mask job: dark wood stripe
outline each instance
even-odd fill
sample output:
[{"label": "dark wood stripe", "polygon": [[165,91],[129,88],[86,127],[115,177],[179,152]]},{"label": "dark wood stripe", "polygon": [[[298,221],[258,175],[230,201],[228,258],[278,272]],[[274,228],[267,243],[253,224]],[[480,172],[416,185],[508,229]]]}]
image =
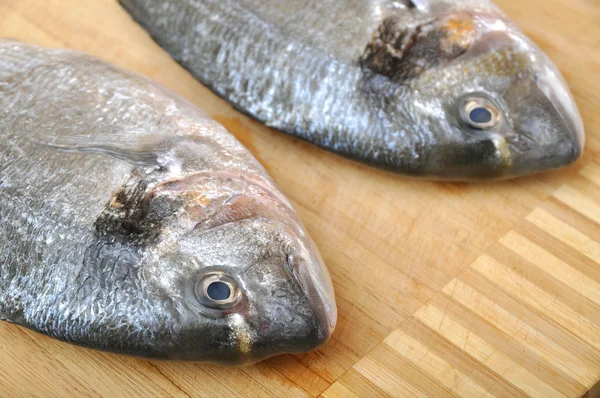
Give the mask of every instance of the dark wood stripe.
[{"label": "dark wood stripe", "polygon": [[514,385],[467,353],[417,319],[412,318],[408,320],[401,326],[401,330],[411,337],[430,349],[434,354],[442,359],[468,377],[484,389],[490,391],[495,397],[527,397],[527,395]]},{"label": "dark wood stripe", "polygon": [[586,394],[584,394],[582,398],[600,398],[600,382],[599,382],[593,386]]},{"label": "dark wood stripe", "polygon": [[557,298],[557,299],[579,315],[600,326],[600,305],[590,300],[557,279],[549,273],[542,270],[506,246],[499,244],[492,247],[486,254],[519,274],[538,287],[542,290]]},{"label": "dark wood stripe", "polygon": [[[537,312],[526,304],[516,300],[510,295],[482,275],[471,269],[467,269],[464,273],[460,275],[460,280],[482,295],[503,308],[513,316],[517,317],[537,330],[543,330],[543,334],[560,346],[577,356],[581,356],[588,357],[589,352],[593,349],[590,345],[584,342],[550,318]],[[557,376],[564,380],[566,385],[571,386],[575,390],[583,386],[561,370],[553,365],[540,358],[538,365],[543,364],[555,377]],[[554,379],[548,380],[549,384],[553,386]],[[562,386],[563,383],[557,383],[557,386]]]},{"label": "dark wood stripe", "polygon": [[279,355],[264,362],[266,363],[283,376],[290,380],[309,394],[313,396],[316,396],[322,393],[330,386],[331,382],[329,382],[311,369],[301,364],[297,358],[291,355]]},{"label": "dark wood stripe", "polygon": [[577,191],[578,191],[584,196],[590,199],[591,201],[597,203],[600,207],[600,202],[599,189],[598,185],[591,183],[589,179],[588,179],[582,175],[578,175],[567,183]]},{"label": "dark wood stripe", "polygon": [[354,369],[350,369],[338,380],[343,386],[359,397],[388,398],[388,395],[358,372]]},{"label": "dark wood stripe", "polygon": [[516,228],[515,231],[544,249],[562,261],[586,275],[600,284],[600,266],[582,253],[564,243],[540,228],[531,223],[526,221]]},{"label": "dark wood stripe", "polygon": [[[597,183],[598,179],[594,179],[582,174],[578,175],[586,182],[584,183],[590,184],[591,187],[596,187],[600,185]],[[600,153],[600,140],[589,139],[586,143],[586,151],[590,153],[590,147],[593,145],[597,145],[598,153]],[[592,158],[588,163],[593,164],[596,166],[600,166],[600,159]],[[588,175],[593,174],[590,170],[592,168],[587,165],[581,170],[586,170]]]},{"label": "dark wood stripe", "polygon": [[563,373],[547,362],[528,348],[517,342],[513,338],[485,320],[460,303],[446,295],[437,295],[430,302],[451,317],[454,321],[478,336],[495,349],[510,358],[536,377],[559,392],[567,396],[575,396],[583,393],[585,389],[582,385],[567,376],[563,378]]},{"label": "dark wood stripe", "polygon": [[547,211],[558,219],[571,226],[587,236],[591,239],[598,241],[600,240],[600,224],[595,223],[595,221],[591,219],[555,198],[552,198],[551,200],[545,203],[542,207]]},{"label": "dark wood stripe", "polygon": [[[555,320],[546,316],[547,315],[538,312],[525,303],[518,301],[512,296],[480,274],[468,268],[460,277],[463,282],[467,284],[476,291],[508,311],[512,315],[520,319],[534,328],[543,332],[544,335],[567,351],[571,353],[577,358],[586,358],[586,360],[595,361],[599,361],[598,352],[595,348],[572,333]],[[581,384],[551,364],[547,365],[557,374],[574,385],[581,386]]]},{"label": "dark wood stripe", "polygon": [[385,345],[380,344],[367,356],[379,363],[386,369],[394,373],[397,377],[421,392],[428,396],[437,397],[456,397],[456,395],[446,387],[440,384],[438,380],[425,373],[417,366],[397,352]]}]

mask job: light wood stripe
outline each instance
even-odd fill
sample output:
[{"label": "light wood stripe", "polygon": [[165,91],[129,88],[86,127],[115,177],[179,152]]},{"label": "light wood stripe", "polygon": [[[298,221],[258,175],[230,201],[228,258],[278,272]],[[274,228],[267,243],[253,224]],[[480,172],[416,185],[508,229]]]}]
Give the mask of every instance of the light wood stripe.
[{"label": "light wood stripe", "polygon": [[596,241],[595,237],[600,236],[600,224],[596,223],[586,216],[568,206],[562,202],[555,198],[552,198],[540,207],[545,210],[561,221],[568,224],[583,234]]},{"label": "light wood stripe", "polygon": [[[558,384],[551,379],[557,377],[556,373],[549,372],[547,368],[540,366],[540,359],[523,346],[513,340],[511,336],[503,332],[460,303],[444,295],[432,298],[432,304],[439,309],[444,308],[445,316],[449,317],[463,328],[469,330],[484,341],[495,351],[503,354],[499,356],[489,355],[489,366],[494,369],[505,378],[514,383],[519,388],[531,396],[544,397],[564,396],[551,384]],[[575,395],[571,392],[564,395],[570,396]],[[513,363],[519,365],[513,368]],[[505,358],[510,358],[506,362]],[[584,390],[580,389],[577,393]]]},{"label": "light wood stripe", "polygon": [[364,358],[356,364],[354,368],[372,383],[378,387],[388,395],[392,397],[426,397],[425,393],[414,387],[405,380],[409,375],[403,375],[403,377],[399,377],[388,367],[372,359],[370,354],[368,357]]},{"label": "light wood stripe", "polygon": [[387,394],[366,378],[353,367],[345,373],[342,376],[339,380],[344,386],[354,394],[360,397],[385,398],[393,395]]},{"label": "light wood stripe", "polygon": [[539,208],[531,213],[526,219],[535,225],[551,234],[568,245],[579,251],[592,260],[600,264],[600,244],[589,237],[583,234],[571,226],[558,219],[543,209]]},{"label": "light wood stripe", "polygon": [[440,382],[451,391],[462,397],[482,397],[486,392],[486,390],[448,363],[433,353],[425,346],[418,341],[410,337],[400,330],[397,329],[384,340],[384,344],[409,360],[421,370]]},{"label": "light wood stripe", "polygon": [[[598,195],[599,186],[595,184],[590,182],[584,175],[578,174],[569,179],[565,185],[567,185],[581,194],[587,197],[587,199],[592,201],[596,203],[596,205],[600,204],[600,199]],[[552,192],[553,195],[556,192]]]},{"label": "light wood stripe", "polygon": [[429,376],[426,372],[424,372],[407,359],[396,352],[384,344],[380,344],[368,355],[380,363],[393,372],[397,378],[402,378],[427,396],[444,396],[455,397],[458,396],[448,389],[438,380]]},{"label": "light wood stripe", "polygon": [[359,398],[359,396],[355,394],[338,381],[330,386],[324,393],[323,391],[322,397],[327,398]]},{"label": "light wood stripe", "polygon": [[[396,397],[407,381],[415,390],[406,391],[432,394],[431,386],[425,387],[424,381],[431,379],[434,386],[443,387],[437,394],[451,394],[463,397],[510,397],[522,394],[534,397],[578,397],[597,381],[600,356],[600,273],[587,272],[598,267],[591,261],[599,246],[593,235],[599,219],[596,213],[596,202],[575,188],[565,185],[555,192],[557,203],[547,202],[533,211],[522,226],[507,233],[485,254],[481,256],[442,289],[443,295],[436,295],[390,335],[354,368],[367,380],[389,395]],[[384,389],[395,372],[404,381],[393,391]],[[587,207],[586,211],[577,211],[582,206]],[[567,223],[570,215],[573,223]]]},{"label": "light wood stripe", "polygon": [[489,392],[493,390],[492,395],[516,397],[520,395],[519,390],[512,385],[498,374],[487,367],[443,336],[428,327],[422,322],[413,317],[400,327],[404,332],[412,338],[418,341],[445,361],[467,376],[479,385]]},{"label": "light wood stripe", "polygon": [[[517,297],[513,297],[505,292],[492,282],[474,270],[469,269],[461,275],[461,280],[476,292],[494,303],[496,308],[510,313],[512,317],[518,319],[519,331],[523,328],[529,328],[540,336],[544,336],[571,353],[571,355],[587,357],[593,347],[579,339],[557,322],[532,308]],[[577,389],[583,386],[559,369],[556,364],[546,361],[542,355],[540,361],[540,366],[553,372],[563,378],[563,382],[570,388]],[[528,335],[523,336],[516,334],[518,338],[526,339]],[[509,328],[515,325],[503,325]]]},{"label": "light wood stripe", "polygon": [[[480,290],[479,286],[475,287],[473,282],[484,283],[483,278],[478,278],[472,272],[469,278],[465,278],[466,282],[458,280],[451,284],[445,292],[451,298],[464,306],[486,322],[504,334],[508,339],[508,344],[513,347],[513,354],[511,358],[519,363],[532,373],[551,389],[540,389],[546,396],[556,396],[562,394],[569,396],[581,390],[582,386],[555,365],[545,361],[543,356],[537,354],[538,349],[532,350],[528,340],[529,334],[535,335],[536,329],[527,324],[524,319],[530,312],[526,314],[522,312],[512,313],[513,307],[506,309],[482,294],[482,290],[494,289],[492,285]],[[507,346],[502,348],[506,350]],[[559,375],[560,379],[555,376]]]},{"label": "light wood stripe", "polygon": [[500,240],[501,243],[533,264],[545,272],[552,275],[559,280],[596,304],[600,305],[600,283],[590,278],[585,274],[559,259],[546,250],[516,232],[511,231]]},{"label": "light wood stripe", "polygon": [[269,359],[267,362],[270,366],[276,369],[283,369],[282,374],[312,396],[316,396],[326,389],[330,386],[330,382],[299,362],[297,357],[290,355],[282,355]]},{"label": "light wood stripe", "polygon": [[[588,136],[586,143],[586,149],[595,152],[596,154],[600,153],[600,140],[592,136]],[[597,49],[600,49],[600,46],[597,46]],[[596,120],[600,120],[600,119],[597,119],[597,113],[596,116]],[[598,163],[597,159],[596,158],[596,163]],[[600,102],[597,103],[600,104]]]},{"label": "light wood stripe", "polygon": [[568,185],[563,185],[553,196],[563,203],[597,223],[600,224],[600,204],[594,200],[590,198]]},{"label": "light wood stripe", "polygon": [[600,186],[600,165],[592,163],[590,163],[580,171],[580,174],[590,181],[599,186]]},{"label": "light wood stripe", "polygon": [[[508,269],[523,280],[521,286],[529,286],[541,296],[542,294],[545,299],[539,299],[545,303],[539,311],[552,319],[556,316],[556,321],[564,327],[568,325],[567,329],[572,333],[593,346],[597,346],[597,338],[589,338],[590,330],[598,329],[600,322],[600,306],[584,297],[578,292],[565,285],[551,275],[542,271],[534,265],[524,260],[515,253],[503,246],[498,246],[490,250],[488,254],[497,261],[501,261]],[[541,302],[535,301],[531,306],[541,306]],[[527,291],[527,297],[534,293]],[[582,320],[587,321],[582,324]],[[506,290],[511,289],[507,286]]]},{"label": "light wood stripe", "polygon": [[526,222],[516,228],[514,231],[523,236],[532,242],[540,246],[557,258],[583,273],[585,275],[600,284],[600,268],[597,263],[590,260],[587,256],[573,248],[554,236],[547,233],[533,224]]},{"label": "light wood stripe", "polygon": [[[526,279],[520,274],[512,270],[489,257],[483,256],[474,265],[474,269],[504,291],[513,297],[518,297],[520,302],[529,306],[540,313],[544,314],[550,318],[562,320],[564,323],[569,322],[568,327],[572,331],[571,324],[573,320],[581,322],[584,330],[581,334],[590,335],[596,334],[598,329],[595,325],[591,325],[588,320],[579,316],[567,307],[556,302],[555,298]],[[527,324],[524,324],[517,330],[511,330],[514,339],[530,349],[546,361],[551,362],[574,380],[584,385],[592,384],[597,377],[595,367],[600,359],[600,355],[597,351],[589,354],[586,363],[582,363],[583,358],[565,349],[544,335],[544,331]],[[574,344],[569,334],[565,333],[563,342],[570,345]],[[596,339],[596,343],[600,344],[600,339]]]},{"label": "light wood stripe", "polygon": [[[453,317],[430,302],[415,314],[415,317],[459,348],[477,360],[499,376],[489,390],[490,394],[500,397],[513,398],[526,393],[533,396],[537,393],[540,384],[544,384],[532,374],[500,351],[493,347],[471,330],[465,328],[453,320]],[[519,390],[514,386],[519,386],[523,391]]]},{"label": "light wood stripe", "polygon": [[[173,363],[162,361],[164,362],[153,362],[152,365],[164,376],[183,391],[190,392],[204,396],[230,396],[236,394],[236,385],[243,382],[249,396],[258,396],[262,395],[281,396],[304,398],[308,395],[302,388],[293,384],[276,370],[264,363],[257,367],[244,367],[230,370],[225,373],[221,367],[205,366],[191,362],[177,362]],[[199,377],[193,378],[182,378],[181,375],[193,373]],[[205,382],[210,379],[210,383]]]}]

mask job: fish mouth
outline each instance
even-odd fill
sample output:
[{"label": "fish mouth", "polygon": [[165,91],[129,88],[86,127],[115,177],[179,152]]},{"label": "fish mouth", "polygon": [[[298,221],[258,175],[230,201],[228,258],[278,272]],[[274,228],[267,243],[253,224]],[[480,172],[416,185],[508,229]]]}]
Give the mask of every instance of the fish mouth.
[{"label": "fish mouth", "polygon": [[[585,142],[585,133],[582,119],[577,106],[567,84],[556,66],[550,62],[544,54],[540,52],[537,55],[534,74],[528,78],[516,81],[504,98],[508,101],[519,96],[520,92],[533,102],[532,115],[526,112],[517,117],[518,112],[513,113],[514,121],[515,136],[508,137],[512,154],[513,162],[510,174],[514,176],[529,174],[565,167],[573,163],[582,156]],[[517,107],[519,102],[515,101],[512,106]]]},{"label": "fish mouth", "polygon": [[316,336],[313,349],[317,348],[329,340],[335,328],[337,320],[337,310],[334,291],[332,282],[323,260],[318,250],[312,241],[308,241],[309,248],[302,247],[300,250],[305,253],[292,252],[287,255],[288,264],[291,270],[301,287],[310,305],[315,320]]},{"label": "fish mouth", "polygon": [[537,97],[543,96],[548,110],[545,121],[548,123],[539,126],[521,123],[521,117],[514,125],[515,131],[504,132],[501,138],[505,141],[506,157],[510,161],[506,163],[506,167],[501,178],[509,178],[561,168],[572,164],[582,156],[585,139],[583,124],[579,112],[566,86],[559,86],[554,76],[549,79],[542,77],[532,81]]},{"label": "fish mouth", "polygon": [[582,118],[574,99],[563,76],[553,64],[545,65],[545,69],[536,82],[538,88],[546,97],[553,106],[562,121],[564,127],[567,132],[567,140],[572,144],[572,153],[568,162],[573,162],[581,157],[585,143],[585,132]]}]

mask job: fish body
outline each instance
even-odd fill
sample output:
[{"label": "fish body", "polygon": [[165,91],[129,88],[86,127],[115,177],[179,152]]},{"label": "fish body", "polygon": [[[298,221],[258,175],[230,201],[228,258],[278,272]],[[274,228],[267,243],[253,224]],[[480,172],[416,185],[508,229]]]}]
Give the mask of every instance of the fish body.
[{"label": "fish body", "polygon": [[165,49],[204,84],[241,111],[272,127],[353,159],[407,175],[456,180],[500,179],[529,174],[570,164],[580,156],[584,143],[584,130],[578,110],[560,73],[544,53],[529,39],[491,2],[483,0],[167,0],[120,0],[121,4]]},{"label": "fish body", "polygon": [[0,44],[0,318],[56,338],[93,348],[148,357],[185,359],[226,364],[247,364],[282,352],[301,352],[313,349],[328,340],[337,319],[332,284],[321,257],[289,203],[257,161],[229,132],[183,99],[147,79],[119,69],[83,53],[66,50],[51,50],[6,40]]}]

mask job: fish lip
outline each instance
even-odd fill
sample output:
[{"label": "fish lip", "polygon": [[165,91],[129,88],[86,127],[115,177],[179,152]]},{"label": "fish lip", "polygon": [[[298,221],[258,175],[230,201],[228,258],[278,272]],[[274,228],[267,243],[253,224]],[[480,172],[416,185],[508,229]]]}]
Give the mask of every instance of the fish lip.
[{"label": "fish lip", "polygon": [[582,118],[576,103],[570,90],[567,84],[559,70],[551,63],[545,65],[545,69],[541,75],[537,78],[536,83],[538,88],[546,97],[560,116],[563,123],[568,132],[568,138],[572,145],[572,149],[569,163],[572,163],[582,156],[585,143],[585,131]]},{"label": "fish lip", "polygon": [[313,350],[326,343],[330,338],[335,328],[337,321],[337,310],[332,282],[327,269],[320,255],[313,242],[309,241],[312,250],[303,249],[301,254],[297,256],[291,253],[287,253],[287,261],[291,271],[300,285],[310,305],[315,320],[316,334],[316,338],[314,342]]},{"label": "fish lip", "polygon": [[549,103],[555,112],[560,129],[564,129],[567,132],[560,132],[550,141],[546,143],[535,142],[533,138],[521,131],[517,133],[519,139],[525,139],[525,142],[530,141],[529,145],[520,145],[524,143],[520,141],[515,142],[512,137],[508,137],[512,154],[514,155],[514,162],[508,174],[512,177],[536,173],[568,166],[576,161],[582,156],[585,142],[585,133],[582,119],[574,99],[561,73],[556,67],[545,55],[541,54],[544,58],[537,61],[541,66],[536,72],[533,80],[537,89]]}]

